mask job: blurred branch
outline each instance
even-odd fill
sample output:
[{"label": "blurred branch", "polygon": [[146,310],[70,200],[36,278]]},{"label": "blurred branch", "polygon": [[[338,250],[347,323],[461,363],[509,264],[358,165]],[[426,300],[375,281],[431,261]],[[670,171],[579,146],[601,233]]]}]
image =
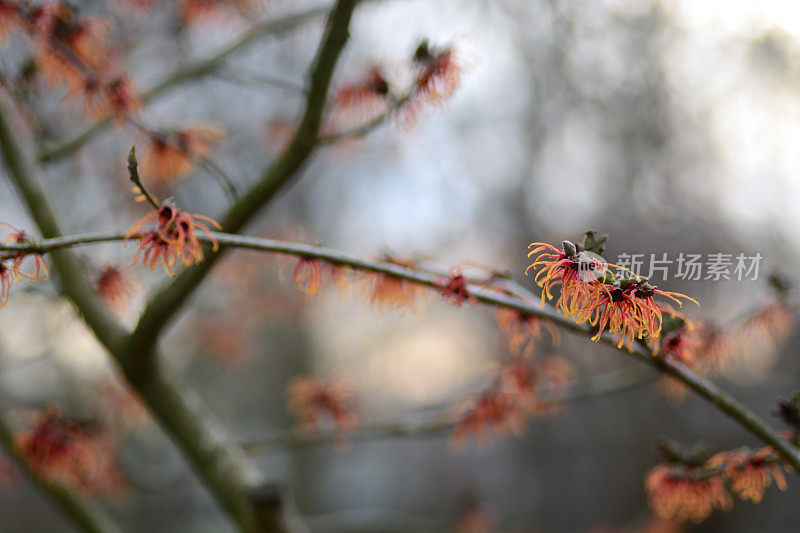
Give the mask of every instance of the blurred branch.
[{"label": "blurred branch", "polygon": [[[256,467],[250,462],[225,428],[192,391],[182,387],[176,376],[170,375],[162,365],[160,355],[152,351],[147,358],[129,349],[127,332],[98,301],[75,257],[68,250],[54,250],[51,259],[63,293],[68,296],[93,332],[119,365],[133,389],[137,391],[161,425],[180,447],[194,469],[221,506],[236,522],[244,532],[285,530],[282,501],[272,498],[265,502],[257,499],[264,484]],[[12,113],[9,105],[0,97],[0,149],[10,177],[42,235],[47,238],[58,239],[60,232],[41,185],[32,155],[28,152],[8,118]]]},{"label": "blurred branch", "polygon": [[[771,446],[796,470],[800,470],[800,451],[783,438],[768,424],[751,410],[710,381],[696,374],[682,363],[655,355],[642,344],[634,344],[630,352],[621,351],[678,380],[719,409],[765,443]],[[307,258],[317,258],[335,264],[403,279],[425,286],[438,289],[440,277],[433,273],[417,270],[386,261],[366,259],[336,250],[319,246],[220,233],[214,233],[221,247],[233,247],[282,253]],[[490,286],[472,283],[468,285],[468,292],[475,300],[485,304],[513,309],[525,314],[545,318],[562,328],[585,337],[593,335],[592,328],[587,324],[577,324],[549,305],[540,306],[540,299],[510,294],[504,287],[499,290]],[[615,348],[618,341],[613,336],[607,333],[599,341]],[[109,240],[107,236],[94,236],[98,240]],[[202,264],[185,272],[190,272],[206,263]],[[4,249],[14,249],[7,244]]]},{"label": "blurred branch", "polygon": [[[347,431],[313,431],[298,429],[240,441],[243,447],[247,450],[264,447],[294,449],[340,441],[345,442],[396,438],[421,439],[447,436],[455,425],[445,411],[422,422],[404,421],[370,425]],[[550,402],[557,405],[591,400],[631,389],[652,382],[657,375],[650,371],[643,372],[641,366],[636,368],[614,371],[563,385],[568,392],[559,395],[549,394],[540,398],[545,402]]]},{"label": "blurred branch", "polygon": [[121,533],[121,530],[101,508],[92,502],[88,501],[61,482],[51,481],[42,476],[28,464],[27,460],[17,450],[13,431],[4,414],[0,411],[0,444],[10,458],[17,464],[20,469],[49,500],[79,529],[88,533]]},{"label": "blurred branch", "polygon": [[[339,0],[329,15],[321,43],[311,69],[304,113],[297,131],[288,146],[275,162],[266,169],[262,177],[227,213],[221,220],[222,227],[228,232],[236,233],[264,207],[284,185],[297,176],[309,159],[317,146],[318,136],[327,100],[327,95],[335,67],[349,37],[349,26],[352,15],[359,0]],[[195,268],[185,270],[162,289],[150,300],[129,340],[129,348],[136,353],[145,354],[151,350],[161,333],[188,298],[207,276],[221,254],[208,255],[206,260]]]},{"label": "blurred branch", "polygon": [[215,77],[223,80],[244,85],[249,85],[270,86],[300,95],[305,95],[307,92],[305,87],[300,83],[275,76],[246,71],[240,67],[234,71],[232,70],[222,71],[215,73]]},{"label": "blurred branch", "polygon": [[323,145],[335,144],[340,141],[363,137],[370,133],[390,120],[400,108],[404,106],[414,95],[416,91],[416,87],[401,97],[391,101],[389,109],[363,124],[354,128],[329,134],[319,138],[319,143]]},{"label": "blurred branch", "polygon": [[[145,104],[181,84],[203,76],[215,71],[232,55],[266,36],[277,36],[288,32],[302,25],[327,13],[330,8],[326,6],[316,8],[286,16],[277,20],[267,21],[257,24],[235,41],[211,56],[184,66],[177,69],[152,88],[141,95],[141,102]],[[39,155],[39,161],[44,162],[51,162],[59,160],[77,151],[89,141],[111,125],[111,120],[103,119],[90,126],[70,140],[54,146],[44,148]]]}]

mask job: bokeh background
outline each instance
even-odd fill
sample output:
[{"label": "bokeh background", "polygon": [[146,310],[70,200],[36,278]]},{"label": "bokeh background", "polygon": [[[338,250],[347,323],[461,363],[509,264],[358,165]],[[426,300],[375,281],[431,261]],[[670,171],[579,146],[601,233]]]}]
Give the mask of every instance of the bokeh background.
[{"label": "bokeh background", "polygon": [[[800,186],[800,4],[791,1],[571,0],[384,0],[360,6],[336,79],[339,84],[359,78],[375,61],[385,66],[393,82],[404,83],[408,59],[422,37],[441,45],[454,44],[465,67],[460,88],[441,109],[428,109],[413,130],[387,124],[365,139],[325,148],[249,229],[250,234],[320,243],[360,254],[414,256],[444,268],[467,259],[507,270],[523,283],[528,242],[578,239],[587,228],[609,233],[608,258],[620,253],[762,253],[761,280],[717,282],[671,280],[663,285],[701,299],[699,315],[725,322],[769,297],[765,273],[776,270],[796,279]],[[456,450],[447,437],[378,440],[294,450],[254,449],[256,460],[275,479],[285,481],[314,531],[445,531],[469,501],[481,501],[502,530],[555,532],[623,528],[648,516],[642,478],[656,461],[655,442],[664,436],[721,450],[757,442],[708,404],[690,396],[678,402],[650,383],[618,393],[575,403],[550,418],[532,420],[526,434]],[[292,265],[264,255],[233,252],[163,340],[170,363],[242,440],[289,430],[295,423],[286,408],[286,385],[293,376],[307,374],[347,380],[355,390],[363,423],[413,419],[489,382],[493,365],[509,352],[489,310],[467,305],[459,310],[431,296],[414,311],[378,313],[368,305],[360,288],[305,297],[288,280]],[[281,37],[262,39],[233,56],[224,66],[153,101],[142,114],[149,123],[175,127],[196,123],[221,125],[227,136],[211,157],[243,190],[279,151],[283,132],[300,113],[304,78],[322,29],[319,19]],[[98,410],[98,394],[116,377],[106,355],[54,289],[19,285],[0,314],[0,386],[6,402],[21,410],[57,404],[65,411],[89,417]],[[145,420],[129,433],[121,448],[131,492],[124,498],[106,503],[128,531],[230,532],[230,527],[158,426]],[[74,1],[86,13],[114,20],[114,40],[140,87],[149,87],[183,63],[212,54],[244,31],[254,19],[276,18],[320,3],[270,0],[248,17],[233,15],[187,28],[178,25],[170,1],[143,16],[121,1]],[[111,129],[72,157],[46,167],[47,186],[66,231],[125,230],[145,212],[130,196],[124,162],[130,144],[143,142],[133,131]],[[755,350],[736,360],[717,381],[765,418],[778,394],[791,394],[798,385],[797,338]],[[768,490],[760,506],[743,502],[687,532],[796,532],[798,481],[790,479],[788,491]],[[20,481],[0,490],[0,532],[68,532],[63,520],[27,483]],[[88,122],[77,106],[64,105],[62,93],[34,83],[28,94],[42,144],[70,138]],[[557,349],[543,342],[537,350],[558,353],[573,362],[578,379],[637,368],[637,362],[614,350],[567,336]],[[216,216],[229,201],[214,177],[199,169],[167,189],[184,209]],[[0,179],[0,220],[18,227],[33,228],[7,179]],[[80,250],[88,265],[129,264],[134,246],[104,245]],[[0,50],[2,73],[12,78],[31,53],[28,43],[14,36]],[[165,277],[137,266],[141,292],[124,316],[132,324],[147,292]]]}]

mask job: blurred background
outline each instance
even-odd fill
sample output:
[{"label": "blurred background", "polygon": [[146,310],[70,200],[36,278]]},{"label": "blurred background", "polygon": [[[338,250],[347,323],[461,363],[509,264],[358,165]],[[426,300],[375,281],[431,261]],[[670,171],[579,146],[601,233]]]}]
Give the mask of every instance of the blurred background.
[{"label": "blurred background", "polygon": [[[384,0],[359,6],[334,85],[356,81],[377,62],[400,87],[408,79],[407,62],[421,39],[454,47],[465,69],[458,90],[442,107],[426,109],[413,129],[387,124],[364,138],[326,147],[247,231],[253,235],[320,243],[358,254],[415,257],[445,269],[466,259],[506,270],[523,284],[528,242],[578,240],[587,228],[609,233],[608,260],[620,253],[761,253],[759,281],[669,281],[662,288],[688,293],[702,302],[697,316],[724,323],[771,298],[765,274],[780,270],[794,280],[798,258],[800,123],[800,4],[791,1],[567,0]],[[707,444],[712,451],[759,443],[701,399],[666,395],[645,372],[638,387],[574,403],[551,417],[530,420],[526,433],[456,449],[446,434],[420,439],[380,439],[297,449],[258,447],[251,451],[270,477],[286,482],[314,531],[442,531],[476,501],[497,531],[619,531],[649,516],[642,479],[658,460],[655,443],[662,437]],[[432,295],[412,311],[376,312],[358,286],[307,297],[291,284],[292,262],[262,254],[232,252],[162,342],[170,362],[238,437],[248,441],[290,430],[296,424],[286,407],[286,383],[299,374],[346,381],[354,391],[362,424],[413,420],[488,384],[496,362],[509,354],[491,311],[478,306],[453,307]],[[141,114],[147,123],[170,129],[197,124],[220,126],[226,134],[209,158],[243,191],[279,151],[303,104],[302,86],[321,33],[320,17],[285,35],[260,39],[231,57],[221,68],[154,99]],[[21,412],[54,404],[78,417],[99,417],[98,397],[117,380],[107,357],[66,302],[41,284],[17,285],[0,316],[0,386],[6,402]],[[246,16],[233,12],[190,25],[180,25],[171,1],[138,12],[130,2],[74,1],[83,13],[115,21],[111,35],[138,87],[149,88],[184,63],[213,54],[253,24],[316,6],[321,2],[274,0],[261,2]],[[105,503],[128,531],[232,531],[165,435],[143,414],[119,444],[129,491]],[[46,166],[47,187],[67,233],[126,229],[147,212],[131,200],[124,161],[131,144],[144,143],[137,132],[117,127],[93,140],[73,156]],[[716,381],[766,419],[776,396],[792,394],[800,374],[796,337],[776,346],[769,342],[734,360]],[[796,532],[798,482],[790,477],[788,492],[769,489],[760,505],[743,502],[686,532]],[[24,88],[41,144],[72,138],[91,122],[82,111],[35,78]],[[68,531],[66,524],[27,482],[19,480],[0,490],[0,532]],[[559,347],[540,342],[539,353],[557,353],[573,363],[577,382],[639,368],[626,354],[566,334]],[[230,202],[214,175],[199,167],[182,179],[150,184],[189,212],[218,217]],[[94,276],[110,263],[128,266],[135,247],[111,244],[79,250]],[[15,34],[0,49],[2,75],[14,80],[32,53],[29,42]],[[132,325],[147,295],[166,275],[139,266],[126,272],[136,278],[137,294],[121,315]],[[0,179],[0,221],[34,231],[7,179]]]}]

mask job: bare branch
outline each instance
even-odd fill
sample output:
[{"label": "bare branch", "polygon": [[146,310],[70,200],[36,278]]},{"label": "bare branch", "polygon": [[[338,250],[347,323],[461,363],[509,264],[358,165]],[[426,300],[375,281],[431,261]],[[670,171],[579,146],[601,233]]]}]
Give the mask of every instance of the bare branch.
[{"label": "bare branch", "polygon": [[[640,344],[633,344],[631,351],[619,350],[682,382],[765,443],[773,447],[796,470],[800,469],[800,451],[783,438],[766,422],[737,400],[708,380],[696,374],[682,363],[656,356],[646,347]],[[418,270],[385,261],[367,259],[320,246],[218,233],[213,233],[214,237],[221,247],[235,247],[287,254],[308,258],[315,258],[359,270],[379,273],[407,280],[424,286],[439,289],[437,274]],[[589,338],[593,333],[589,325],[576,323],[548,305],[541,306],[538,297],[531,298],[475,283],[468,285],[468,291],[477,301],[489,305],[517,310],[524,314],[545,318],[564,329]],[[121,235],[92,235],[93,242],[117,240]],[[599,341],[616,348],[618,340],[606,332]],[[4,245],[0,249],[14,249],[14,245]],[[36,250],[36,244],[22,246],[29,246]]]},{"label": "bare branch", "polygon": [[[235,41],[213,55],[180,68],[173,72],[152,88],[141,95],[141,102],[145,104],[153,100],[179,85],[213,72],[223,65],[228,58],[266,36],[279,36],[321,16],[328,12],[329,7],[317,7],[300,13],[296,13],[277,20],[267,21],[257,24]],[[73,138],[60,144],[42,150],[39,156],[40,162],[53,162],[64,158],[79,150],[89,141],[108,128],[111,124],[110,119],[103,119],[90,126]]]},{"label": "bare branch", "polygon": [[[292,140],[282,154],[265,172],[260,181],[237,202],[221,220],[221,225],[227,232],[236,233],[262,209],[285,184],[297,176],[311,156],[318,144],[318,136],[327,100],[327,95],[335,67],[349,37],[349,25],[354,9],[360,0],[339,0],[328,18],[324,34],[310,73],[309,88],[302,120]],[[130,349],[144,355],[155,345],[159,335],[188,298],[206,277],[221,254],[209,255],[206,260],[195,268],[185,270],[155,295],[147,306],[130,338]]]},{"label": "bare branch", "polygon": [[[53,250],[51,259],[63,293],[68,296],[98,339],[115,359],[130,384],[139,394],[161,425],[185,453],[191,465],[221,506],[244,532],[284,530],[287,526],[280,515],[284,508],[272,501],[267,512],[263,512],[254,495],[264,484],[257,469],[247,458],[224,426],[193,392],[180,386],[180,381],[162,368],[160,355],[153,351],[146,358],[129,349],[128,333],[99,302],[76,258],[67,250]],[[8,105],[0,98],[0,149],[12,180],[43,236],[58,239],[60,231],[40,183],[39,175],[32,159],[7,117],[11,114]]]},{"label": "bare branch", "polygon": [[[328,444],[340,441],[346,442],[366,440],[389,439],[421,439],[445,437],[450,434],[454,424],[446,412],[427,417],[424,421],[408,420],[390,423],[374,424],[345,431],[312,431],[297,429],[265,436],[247,439],[240,442],[245,449],[250,451],[258,448],[285,448],[294,449],[317,445]],[[567,392],[563,394],[543,396],[542,401],[564,404],[591,400],[631,389],[652,382],[657,375],[650,371],[643,372],[641,367],[611,372],[569,384],[563,384]]]}]

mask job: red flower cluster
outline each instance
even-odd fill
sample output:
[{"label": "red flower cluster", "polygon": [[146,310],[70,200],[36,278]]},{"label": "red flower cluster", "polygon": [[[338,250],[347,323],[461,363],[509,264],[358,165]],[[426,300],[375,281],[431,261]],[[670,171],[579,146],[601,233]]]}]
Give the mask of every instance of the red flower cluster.
[{"label": "red flower cluster", "polygon": [[[398,277],[380,273],[372,273],[367,276],[368,290],[368,301],[376,308],[382,311],[392,309],[407,309],[414,310],[423,289],[420,285]],[[411,268],[415,266],[413,262],[400,260],[385,255],[384,260],[395,265]]]},{"label": "red flower cluster", "polygon": [[[292,271],[292,280],[297,288],[307,296],[312,296],[316,294],[331,281],[342,287],[344,281],[344,274],[341,267],[318,258],[300,256],[297,261]],[[286,262],[284,262],[278,273],[279,278],[282,282],[284,278],[283,272]],[[292,260],[289,257],[287,261]]]},{"label": "red flower cluster", "polygon": [[141,108],[131,80],[121,72],[118,60],[111,51],[106,38],[111,25],[102,20],[78,16],[73,9],[63,2],[52,2],[36,7],[28,7],[27,3],[10,0],[0,0],[0,37],[14,29],[22,31],[34,41],[36,50],[35,63],[53,86],[65,85],[71,98],[80,97],[88,110],[100,117],[111,116],[118,120],[124,120]]},{"label": "red flower cluster", "polygon": [[300,427],[306,429],[310,429],[321,426],[326,420],[332,423],[335,429],[342,431],[352,429],[358,425],[358,420],[353,403],[354,392],[343,383],[303,377],[293,379],[288,388],[288,407],[297,416]]},{"label": "red flower cluster", "polygon": [[95,287],[103,303],[110,309],[119,310],[123,309],[128,303],[137,289],[137,284],[131,273],[125,269],[114,265],[109,265],[101,269],[97,276],[95,282]]},{"label": "red flower cluster", "polygon": [[200,125],[171,131],[148,132],[148,142],[142,159],[141,170],[144,178],[163,180],[181,179],[194,168],[196,160],[206,158],[223,136],[223,132],[220,128],[204,125]]},{"label": "red flower cluster", "polygon": [[368,71],[364,78],[356,82],[339,87],[332,96],[332,110],[334,118],[334,122],[338,122],[342,115],[350,115],[360,120],[365,120],[388,110],[390,91],[390,87],[379,66],[373,65]]},{"label": "red flower cluster", "polygon": [[[27,252],[12,252],[14,253],[0,254],[0,307],[3,307],[7,302],[12,284],[26,278],[31,280],[42,279],[46,278],[49,274],[49,270],[44,260],[40,254],[31,254]],[[27,235],[23,230],[19,230],[7,224],[0,222],[0,225],[12,230],[6,239],[6,242],[18,244],[22,244],[31,242]],[[23,271],[22,267],[24,260],[28,257],[32,257],[34,261],[34,270],[30,273]]]},{"label": "red flower cluster", "polygon": [[[190,214],[178,209],[171,201],[165,201],[161,207],[150,212],[131,227],[126,235],[126,239],[135,238],[140,238],[138,250],[134,258],[135,264],[138,260],[141,253],[142,261],[152,269],[161,264],[169,275],[173,275],[172,269],[179,259],[187,266],[201,262],[204,257],[203,248],[196,234],[197,229],[204,232],[212,242],[214,251],[218,250],[218,244],[206,223],[217,229],[221,228],[218,223],[206,216]],[[156,230],[140,233],[140,227],[149,222],[155,222],[157,226]]]},{"label": "red flower cluster", "polygon": [[773,479],[780,490],[785,490],[787,486],[784,474],[772,448],[766,447],[754,452],[739,450],[720,452],[708,461],[709,468],[724,468],[724,474],[730,484],[731,489],[743,500],[749,500],[755,503],[760,502],[766,489]]},{"label": "red flower cluster", "polygon": [[400,110],[399,118],[402,126],[411,128],[415,125],[422,109],[430,105],[440,105],[454,93],[460,83],[463,67],[453,47],[433,48],[427,41],[423,41],[417,48],[413,56],[413,61],[415,73],[414,86],[412,91]]},{"label": "red flower cluster", "polygon": [[[732,507],[733,500],[726,486],[741,499],[759,503],[766,488],[774,481],[781,490],[785,490],[786,482],[780,458],[770,446],[754,451],[746,448],[718,453],[710,458],[701,457],[679,457],[656,466],[647,475],[645,483],[651,508],[659,516],[666,519],[687,520],[697,523],[703,521],[716,509],[727,510]],[[789,466],[783,466],[790,472]]]},{"label": "red flower cluster", "polygon": [[554,344],[560,343],[560,333],[553,323],[546,319],[533,315],[528,315],[513,309],[498,307],[495,313],[495,318],[502,332],[508,337],[509,347],[512,353],[517,354],[532,355],[536,342],[542,335],[545,329],[549,332]]},{"label": "red flower cluster", "polygon": [[[563,359],[554,356],[531,361],[527,359],[513,359],[501,366],[495,381],[490,388],[476,395],[471,395],[461,401],[456,410],[453,437],[456,446],[461,446],[469,435],[474,435],[480,443],[486,441],[490,429],[501,436],[511,433],[520,433],[525,427],[526,416],[530,415],[534,416],[549,413],[557,406],[558,398],[572,374],[572,367]],[[544,385],[550,388],[548,398],[543,398],[539,393],[539,388]]]},{"label": "red flower cluster", "polygon": [[458,447],[463,445],[467,437],[475,436],[478,441],[482,443],[486,441],[488,436],[488,430],[492,429],[497,435],[504,436],[510,433],[520,434],[525,429],[525,413],[523,409],[515,400],[513,396],[501,390],[492,389],[470,398],[462,404],[461,408],[457,415],[455,426],[452,437],[454,445]]},{"label": "red flower cluster", "polygon": [[440,294],[450,303],[459,307],[464,301],[468,301],[473,304],[477,301],[473,295],[468,291],[468,281],[461,271],[458,267],[451,268],[449,278],[438,278],[435,283],[440,289]]},{"label": "red flower cluster", "polygon": [[645,483],[650,506],[656,515],[664,519],[689,520],[694,523],[698,523],[706,519],[715,509],[728,510],[732,507],[732,500],[725,487],[724,478],[719,474],[710,474],[700,468],[693,468],[665,463],[656,466],[648,472]]},{"label": "red flower cluster", "polygon": [[597,328],[597,333],[591,338],[597,342],[606,329],[619,338],[618,347],[633,343],[634,339],[657,339],[661,332],[662,312],[676,313],[671,306],[654,300],[656,294],[682,306],[681,297],[697,304],[696,300],[682,294],[659,290],[643,278],[614,280],[608,264],[604,264],[586,253],[569,241],[565,241],[563,251],[545,243],[531,243],[529,257],[535,256],[532,264],[526,269],[526,273],[538,270],[534,280],[542,289],[542,306],[546,299],[552,299],[551,289],[560,285],[561,290],[556,307],[578,323],[588,322]]},{"label": "red flower cluster", "polygon": [[79,424],[62,418],[56,410],[52,409],[36,416],[31,427],[15,436],[16,447],[25,458],[32,469],[47,479],[66,483],[89,495],[100,494],[109,494],[120,491],[125,486],[121,469],[116,458],[115,446],[111,438],[98,428],[89,426],[83,427]]},{"label": "red flower cluster", "polygon": [[245,12],[252,7],[256,0],[182,0],[179,5],[180,18],[185,24],[189,24],[203,20],[219,16],[227,10],[232,9],[241,12]]}]

